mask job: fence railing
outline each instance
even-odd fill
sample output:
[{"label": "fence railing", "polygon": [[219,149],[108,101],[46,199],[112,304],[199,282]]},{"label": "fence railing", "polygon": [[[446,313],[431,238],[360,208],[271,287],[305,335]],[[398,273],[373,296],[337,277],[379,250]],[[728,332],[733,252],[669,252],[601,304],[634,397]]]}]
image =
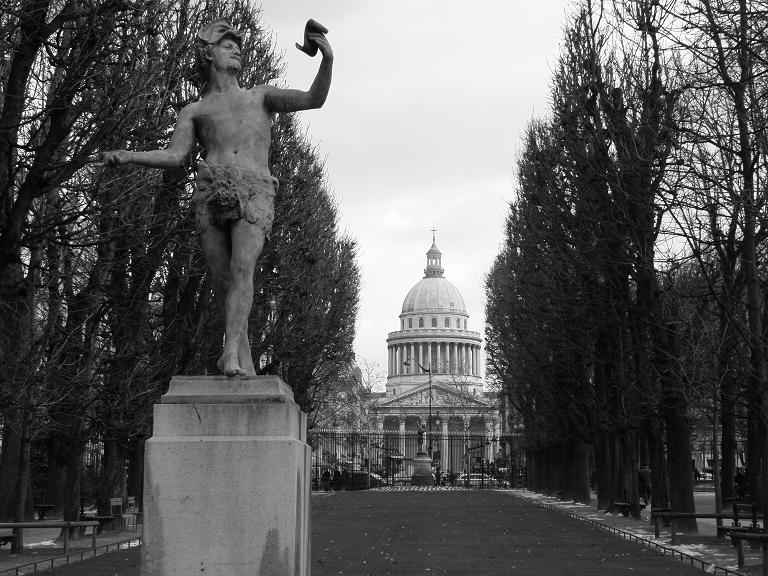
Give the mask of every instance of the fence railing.
[{"label": "fence railing", "polygon": [[487,435],[457,432],[373,431],[337,430],[313,430],[308,433],[308,441],[312,449],[312,490],[350,490],[391,486],[409,486],[414,472],[414,460],[420,452],[431,456],[431,466],[435,484],[459,486],[482,489],[525,485],[525,466],[523,454],[503,455],[498,444]]},{"label": "fence railing", "polygon": [[114,542],[88,548],[83,548],[67,554],[53,556],[47,558],[1,570],[0,571],[0,576],[23,576],[27,574],[35,574],[43,570],[47,570],[62,566],[66,566],[76,561],[80,561],[113,551],[140,546],[142,537],[138,536],[130,539]]}]

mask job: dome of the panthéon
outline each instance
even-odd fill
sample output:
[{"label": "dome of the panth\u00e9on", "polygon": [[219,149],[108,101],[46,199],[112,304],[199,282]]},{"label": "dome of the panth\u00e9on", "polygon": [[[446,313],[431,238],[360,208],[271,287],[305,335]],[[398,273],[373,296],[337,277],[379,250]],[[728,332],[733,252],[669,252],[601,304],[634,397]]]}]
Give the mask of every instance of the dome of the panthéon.
[{"label": "dome of the panth\u00e9on", "polygon": [[433,240],[432,246],[427,253],[427,266],[424,271],[425,276],[410,289],[403,302],[401,314],[430,313],[455,314],[466,315],[466,308],[464,300],[457,288],[442,275],[444,271],[441,265],[441,253]]}]

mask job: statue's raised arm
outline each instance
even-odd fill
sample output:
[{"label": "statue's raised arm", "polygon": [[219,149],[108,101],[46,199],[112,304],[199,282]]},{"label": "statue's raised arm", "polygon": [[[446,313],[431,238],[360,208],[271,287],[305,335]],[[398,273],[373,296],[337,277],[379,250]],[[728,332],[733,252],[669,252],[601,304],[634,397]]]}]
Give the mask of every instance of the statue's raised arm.
[{"label": "statue's raised arm", "polygon": [[304,34],[305,42],[303,46],[297,45],[300,50],[313,57],[319,49],[322,58],[318,72],[308,92],[294,89],[282,89],[270,86],[266,88],[265,105],[271,112],[291,112],[319,108],[325,103],[330,87],[332,77],[333,57],[333,51],[325,35],[328,31],[325,27],[313,20],[309,20],[306,25]]}]

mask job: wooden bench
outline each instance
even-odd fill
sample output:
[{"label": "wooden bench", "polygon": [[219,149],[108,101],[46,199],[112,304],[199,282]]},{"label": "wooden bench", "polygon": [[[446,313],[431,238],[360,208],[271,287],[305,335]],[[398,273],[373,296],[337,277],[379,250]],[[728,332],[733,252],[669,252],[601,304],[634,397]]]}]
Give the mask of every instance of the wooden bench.
[{"label": "wooden bench", "polygon": [[[757,512],[758,508],[756,504],[749,504],[738,502],[732,503],[733,514],[731,526],[718,526],[717,531],[718,537],[730,537],[735,547],[736,542],[731,536],[735,533],[760,533],[762,530],[759,520],[762,520],[762,515]],[[748,511],[750,514],[750,521],[748,525],[742,525],[741,519],[747,520],[740,515],[740,511]]]},{"label": "wooden bench", "polygon": [[744,558],[743,541],[756,542],[760,544],[762,549],[762,572],[763,576],[768,576],[768,533],[760,532],[761,533],[745,532],[736,532],[731,534],[731,538],[736,541],[738,565],[740,569],[744,567]]},{"label": "wooden bench", "polygon": [[[632,509],[632,504],[627,502],[613,502],[613,508],[618,510],[624,517],[629,517],[629,514]],[[647,505],[644,503],[640,503],[640,510],[644,509]]]},{"label": "wooden bench", "polygon": [[2,547],[8,544],[10,544],[12,548],[15,541],[15,536],[11,534],[12,535],[4,535],[0,536],[0,547]]},{"label": "wooden bench", "polygon": [[651,520],[654,525],[654,535],[657,540],[660,536],[660,524],[665,520],[669,520],[671,532],[671,544],[675,546],[677,533],[676,526],[676,519],[686,518],[731,519],[731,516],[724,514],[704,513],[673,512],[666,509],[653,509],[651,512]]},{"label": "wooden bench", "polygon": [[117,516],[111,515],[106,515],[104,516],[95,516],[91,517],[99,524],[96,530],[100,535],[105,531],[111,531],[115,529],[114,523]]},{"label": "wooden bench", "polygon": [[55,508],[55,505],[51,504],[35,504],[33,508],[37,515],[37,520],[45,520],[47,513]]},{"label": "wooden bench", "polygon": [[69,528],[94,526],[92,541],[93,548],[96,548],[96,528],[99,522],[93,521],[73,521],[69,522],[57,521],[37,521],[35,522],[14,522],[0,523],[0,530],[5,529],[13,529],[13,535],[8,535],[4,536],[12,546],[11,551],[15,553],[23,550],[24,544],[23,534],[25,529],[42,528],[67,528],[64,532],[64,554],[69,553]]}]

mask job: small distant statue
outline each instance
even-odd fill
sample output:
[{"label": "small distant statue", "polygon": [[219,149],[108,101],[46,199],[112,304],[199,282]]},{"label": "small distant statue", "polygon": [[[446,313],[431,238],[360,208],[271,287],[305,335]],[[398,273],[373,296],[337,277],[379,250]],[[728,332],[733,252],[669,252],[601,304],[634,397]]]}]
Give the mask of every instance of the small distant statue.
[{"label": "small distant statue", "polygon": [[320,50],[322,59],[317,75],[308,91],[283,89],[268,85],[258,85],[248,89],[240,88],[238,81],[242,41],[242,35],[226,19],[220,18],[203,27],[196,36],[195,49],[200,80],[200,99],[186,106],[180,111],[174,133],[167,149],[139,152],[120,150],[105,152],[104,163],[110,166],[133,164],[165,169],[181,167],[197,141],[204,147],[203,159],[198,163],[197,188],[192,198],[202,248],[225,321],[225,347],[216,367],[227,376],[256,374],[247,335],[247,322],[253,301],[253,278],[256,262],[272,229],[277,180],[270,175],[268,160],[271,141],[271,119],[273,114],[320,108],[327,98],[332,76],[333,52],[325,36],[327,29],[311,19],[305,27],[303,51],[311,55]]},{"label": "small distant statue", "polygon": [[424,437],[426,428],[423,422],[419,422],[419,427],[417,432],[418,434],[418,452],[424,452]]}]

